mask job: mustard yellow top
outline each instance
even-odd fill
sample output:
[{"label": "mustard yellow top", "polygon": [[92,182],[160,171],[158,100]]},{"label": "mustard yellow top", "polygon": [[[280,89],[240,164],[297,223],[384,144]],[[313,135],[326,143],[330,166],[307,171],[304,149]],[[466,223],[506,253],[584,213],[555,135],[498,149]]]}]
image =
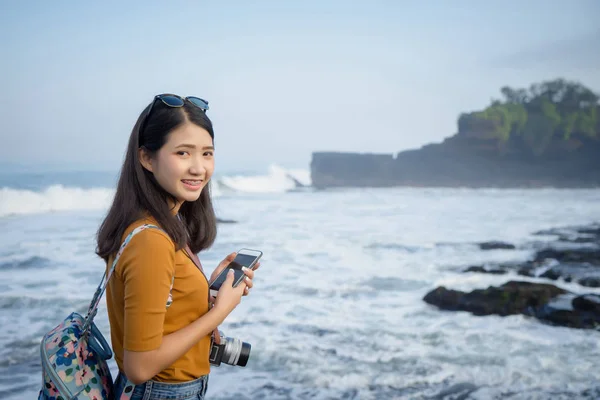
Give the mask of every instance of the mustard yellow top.
[{"label": "mustard yellow top", "polygon": [[[106,299],[111,332],[111,339],[117,365],[122,372],[124,349],[131,351],[148,351],[158,349],[161,345],[163,337],[188,325],[208,312],[208,282],[205,276],[197,267],[184,249],[175,252],[175,245],[165,232],[154,229],[146,229],[135,235],[128,244],[120,258],[108,285]],[[153,380],[164,382],[183,382],[193,380],[210,372],[209,354],[211,334],[208,334],[169,367],[155,376]],[[122,238],[121,243],[132,230],[145,223],[158,225],[154,218],[146,218],[135,222],[127,228]],[[172,303],[167,307],[172,282]],[[113,256],[107,262],[107,271],[112,264]]]}]

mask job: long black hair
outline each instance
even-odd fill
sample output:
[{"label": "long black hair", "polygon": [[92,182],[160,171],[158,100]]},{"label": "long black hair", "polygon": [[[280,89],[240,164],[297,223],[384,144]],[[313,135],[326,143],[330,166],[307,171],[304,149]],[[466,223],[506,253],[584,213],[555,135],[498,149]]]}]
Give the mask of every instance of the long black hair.
[{"label": "long black hair", "polygon": [[[179,209],[179,219],[170,210],[169,201],[173,204],[178,200],[160,186],[153,174],[142,166],[139,157],[139,148],[144,147],[153,157],[167,141],[169,133],[185,122],[192,123],[206,130],[214,140],[214,133],[212,123],[203,110],[186,100],[184,106],[176,108],[164,105],[161,101],[155,100],[151,114],[146,117],[150,105],[141,113],[131,133],[124,161],[121,170],[113,202],[97,233],[97,254],[106,261],[112,255],[116,254],[121,244],[122,236],[129,225],[148,214],[153,217],[174,242],[177,250],[189,243],[190,248],[195,254],[213,245],[217,233],[216,220],[210,193],[210,182],[205,186],[197,200],[193,202],[184,202]],[[140,133],[140,126],[145,124],[144,131]]]}]

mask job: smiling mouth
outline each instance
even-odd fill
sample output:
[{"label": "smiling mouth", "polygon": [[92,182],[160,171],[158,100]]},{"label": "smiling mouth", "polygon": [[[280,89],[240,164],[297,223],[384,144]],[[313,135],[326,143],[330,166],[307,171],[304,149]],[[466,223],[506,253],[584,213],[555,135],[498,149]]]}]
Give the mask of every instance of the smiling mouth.
[{"label": "smiling mouth", "polygon": [[192,188],[198,188],[202,185],[203,181],[204,180],[182,180],[185,186]]}]

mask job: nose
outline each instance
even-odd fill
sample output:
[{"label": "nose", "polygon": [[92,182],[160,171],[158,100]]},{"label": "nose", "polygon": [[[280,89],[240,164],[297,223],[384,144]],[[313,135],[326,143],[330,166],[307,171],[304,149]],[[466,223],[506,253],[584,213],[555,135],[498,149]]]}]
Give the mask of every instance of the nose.
[{"label": "nose", "polygon": [[206,167],[205,167],[203,158],[199,157],[201,158],[194,158],[189,170],[191,174],[200,176],[204,176],[206,172]]}]

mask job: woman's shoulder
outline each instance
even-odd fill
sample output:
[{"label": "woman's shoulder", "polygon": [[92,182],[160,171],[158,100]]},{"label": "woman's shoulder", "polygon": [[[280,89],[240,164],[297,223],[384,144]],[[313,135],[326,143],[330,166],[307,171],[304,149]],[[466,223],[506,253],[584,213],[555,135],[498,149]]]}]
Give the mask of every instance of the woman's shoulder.
[{"label": "woman's shoulder", "polygon": [[157,247],[165,247],[170,249],[174,249],[175,245],[168,234],[164,231],[154,218],[150,216],[143,216],[129,225],[126,229],[121,239],[122,242],[126,240],[129,235],[137,228],[147,225],[145,229],[139,231],[130,239],[131,243],[127,246],[133,245],[137,245]]},{"label": "woman's shoulder", "polygon": [[[119,259],[116,268],[116,274],[122,278],[126,275],[130,277],[145,277],[159,274],[167,270],[171,275],[175,264],[175,245],[167,233],[163,231],[153,218],[140,218],[129,225],[123,235]],[[148,227],[139,231],[133,236],[129,236],[135,229],[144,225],[152,225],[158,228]]]}]

